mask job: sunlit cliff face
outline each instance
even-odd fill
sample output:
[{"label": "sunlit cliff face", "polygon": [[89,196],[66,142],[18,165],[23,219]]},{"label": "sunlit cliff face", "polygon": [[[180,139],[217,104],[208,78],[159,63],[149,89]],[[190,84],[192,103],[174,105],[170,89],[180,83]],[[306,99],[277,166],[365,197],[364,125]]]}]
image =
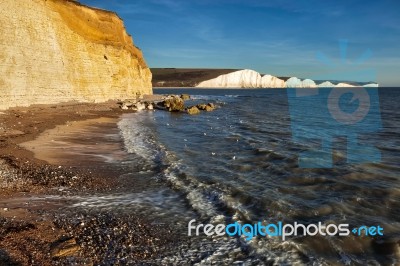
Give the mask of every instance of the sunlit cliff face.
[{"label": "sunlit cliff face", "polygon": [[127,34],[122,21],[115,13],[87,7],[71,1],[51,0],[23,0],[19,1],[5,0],[0,2],[0,22],[3,26],[0,31],[0,43],[2,47],[0,51],[0,108],[4,109],[13,106],[21,106],[39,103],[53,103],[72,100],[83,101],[105,101],[110,99],[127,98],[133,97],[139,94],[152,94],[151,73],[144,60],[141,52],[134,44],[131,37]]}]

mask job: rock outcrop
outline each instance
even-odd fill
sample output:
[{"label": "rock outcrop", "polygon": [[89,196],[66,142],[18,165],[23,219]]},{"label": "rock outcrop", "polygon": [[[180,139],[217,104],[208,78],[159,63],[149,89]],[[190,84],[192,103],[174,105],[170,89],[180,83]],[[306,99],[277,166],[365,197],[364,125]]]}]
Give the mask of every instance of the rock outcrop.
[{"label": "rock outcrop", "polygon": [[182,100],[187,101],[185,100],[190,100],[191,98],[189,94],[181,94],[180,97]]},{"label": "rock outcrop", "polygon": [[206,104],[198,104],[197,107],[199,110],[203,110],[209,112],[214,110],[215,109],[215,105],[213,103],[210,103]]},{"label": "rock outcrop", "polygon": [[122,20],[114,13],[84,6],[75,1],[67,0],[1,0],[0,5],[0,60],[0,109],[4,109],[14,106],[26,106],[31,104],[52,103],[75,100],[80,101],[100,102],[115,99],[133,98],[140,94],[152,94],[151,73],[144,60],[141,51],[134,45],[131,37],[126,32]]},{"label": "rock outcrop", "polygon": [[[212,79],[200,82],[196,87],[205,88],[316,88],[321,87],[319,88],[340,87],[353,87],[355,86],[347,83],[340,83],[336,85],[329,81],[326,81],[316,85],[316,82],[310,79],[306,79],[302,80],[296,77],[292,77],[286,80],[286,82],[283,80],[271,75],[267,75],[261,76],[261,74],[253,70],[245,69],[222,75]],[[377,87],[380,85],[373,83],[364,85],[362,86],[366,87]]]},{"label": "rock outcrop", "polygon": [[160,109],[164,109],[169,111],[170,112],[179,112],[185,110],[184,101],[181,97],[177,96],[171,96],[173,97],[169,97],[163,101],[157,104],[157,107]]},{"label": "rock outcrop", "polygon": [[[161,100],[159,99],[151,101],[145,100],[139,101],[139,103],[144,102],[145,108],[149,110],[153,110],[153,108],[170,112],[176,112],[180,113],[184,112],[191,115],[198,114],[202,111],[210,112],[214,110],[219,107],[212,103],[200,103],[196,105],[188,106],[185,105],[185,100],[188,100],[189,102],[193,102],[189,94],[183,94],[181,95],[168,95],[162,96]],[[135,107],[137,106],[137,103],[133,103],[132,101],[128,101],[124,102],[120,102],[120,107],[125,110],[129,110],[130,109],[138,111]]]},{"label": "rock outcrop", "polygon": [[191,115],[193,115],[200,114],[200,110],[197,108],[199,107],[193,106],[189,107],[186,109],[186,111],[187,113]]}]

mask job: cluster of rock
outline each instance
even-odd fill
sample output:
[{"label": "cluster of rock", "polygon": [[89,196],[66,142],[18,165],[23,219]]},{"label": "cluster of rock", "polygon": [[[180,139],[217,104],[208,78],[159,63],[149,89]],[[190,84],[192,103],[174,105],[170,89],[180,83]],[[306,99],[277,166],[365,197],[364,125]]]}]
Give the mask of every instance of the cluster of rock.
[{"label": "cluster of rock", "polygon": [[173,95],[163,96],[155,100],[135,99],[120,101],[118,103],[121,109],[126,110],[140,111],[145,110],[151,110],[155,109],[162,110],[170,112],[182,112],[187,113],[191,115],[198,114],[202,111],[209,112],[215,110],[216,106],[212,103],[203,103],[192,106],[186,107],[184,102],[191,99],[189,94],[183,94],[181,95]]},{"label": "cluster of rock", "polygon": [[174,95],[170,96],[167,96],[167,97],[164,101],[157,103],[156,108],[162,110],[166,110],[170,112],[177,112],[181,111],[185,109],[184,101],[183,97],[182,97]]},{"label": "cluster of rock", "polygon": [[129,100],[117,102],[119,103],[121,109],[126,110],[140,111],[145,110],[153,110],[154,108],[154,103],[149,101],[138,101],[136,99],[130,100]]},{"label": "cluster of rock", "polygon": [[215,105],[213,103],[210,103],[206,104],[199,104],[195,106],[193,106],[186,108],[186,112],[191,115],[198,114],[200,113],[200,109],[201,110],[209,112],[214,110],[215,109]]},{"label": "cluster of rock", "polygon": [[[346,87],[354,87],[354,85],[343,83],[336,84],[336,85],[329,81],[326,81],[316,85],[316,82],[310,79],[306,79],[302,80],[296,77],[291,77],[285,81],[274,76],[270,75],[263,75],[253,70],[245,69],[218,76],[216,78],[200,82],[196,87],[207,88],[313,88]],[[363,85],[363,87],[378,87],[378,84],[374,83]]]},{"label": "cluster of rock", "polygon": [[170,112],[185,112],[191,115],[198,114],[199,114],[201,110],[209,112],[214,110],[216,107],[213,103],[209,103],[205,104],[204,103],[195,105],[193,106],[185,107],[185,100],[190,100],[190,96],[186,94],[183,94],[179,96],[175,95],[167,96],[167,98],[163,101],[156,104],[156,109],[166,110]]}]

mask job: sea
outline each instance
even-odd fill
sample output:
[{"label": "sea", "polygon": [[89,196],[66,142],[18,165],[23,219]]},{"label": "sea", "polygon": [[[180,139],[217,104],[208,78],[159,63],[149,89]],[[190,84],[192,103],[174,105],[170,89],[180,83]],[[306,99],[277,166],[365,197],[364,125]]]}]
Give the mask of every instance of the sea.
[{"label": "sea", "polygon": [[[181,252],[159,259],[156,264],[235,265],[400,265],[400,88],[369,88],[364,95],[353,96],[351,90],[339,95],[321,92],[314,100],[302,100],[312,96],[305,92],[287,89],[155,89],[156,94],[189,94],[192,98],[185,104],[213,103],[218,107],[213,111],[192,115],[155,110],[123,114],[117,123],[117,130],[100,135],[95,142],[120,143],[118,152],[103,154],[104,164],[122,170],[116,178],[128,180],[125,187],[117,192],[85,196],[71,206],[75,208],[95,208],[110,211],[122,209],[156,223],[167,224],[191,240],[189,245],[182,246]],[[287,237],[258,235],[246,240],[246,235],[222,236],[201,234],[188,236],[188,223],[194,219],[193,225],[204,224],[281,224],[347,224],[350,231],[348,235],[304,235],[304,231]],[[381,234],[363,231],[359,234],[350,230],[362,227],[383,227]],[[340,96],[354,105],[349,112],[339,101]],[[356,105],[366,108],[355,119],[350,116],[358,110]],[[96,152],[98,157],[101,149]]]}]

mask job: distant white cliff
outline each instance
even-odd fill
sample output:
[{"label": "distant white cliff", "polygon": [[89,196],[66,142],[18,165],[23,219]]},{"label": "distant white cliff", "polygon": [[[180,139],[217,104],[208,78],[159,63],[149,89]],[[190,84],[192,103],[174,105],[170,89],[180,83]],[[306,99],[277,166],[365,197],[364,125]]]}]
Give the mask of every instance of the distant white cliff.
[{"label": "distant white cliff", "polygon": [[216,78],[204,81],[199,83],[196,87],[211,88],[221,88],[219,87],[226,88],[257,88],[261,87],[261,75],[257,72],[253,70],[246,69],[237,71],[227,74],[221,75]]},{"label": "distant white cliff", "polygon": [[339,84],[335,85],[335,87],[354,87],[356,86],[345,83],[337,83]]},{"label": "distant white cliff", "polygon": [[372,83],[368,84],[362,86],[364,87],[379,87],[379,84],[375,83]]},{"label": "distant white cliff", "polygon": [[261,87],[264,88],[282,88],[286,87],[285,81],[274,76],[270,75],[264,75],[261,79]]},{"label": "distant white cliff", "polygon": [[261,74],[253,70],[245,69],[222,75],[221,75],[216,78],[204,81],[199,83],[196,87],[209,88],[285,88],[285,81],[278,78],[274,76],[268,75],[261,76]]},{"label": "distant white cliff", "polygon": [[335,86],[334,84],[329,81],[326,81],[318,85],[318,87],[323,88],[330,88]]},{"label": "distant white cliff", "polygon": [[286,86],[284,87],[295,88],[301,88],[302,86],[302,81],[296,77],[293,77],[289,78],[286,82]]},{"label": "distant white cliff", "polygon": [[290,77],[286,82],[286,86],[284,87],[293,88],[315,88],[317,87],[316,83],[312,80],[310,79],[306,79],[302,81],[299,78],[295,77]]},{"label": "distant white cliff", "polygon": [[[306,79],[302,80],[296,77],[289,78],[286,82],[283,80],[271,75],[267,75],[261,76],[261,74],[253,70],[245,69],[244,70],[240,70],[230,73],[218,76],[216,78],[200,82],[196,87],[203,88],[316,88],[345,87],[354,87],[356,86],[345,83],[340,83],[336,84],[336,85],[329,81],[322,82],[322,83],[317,85],[316,82],[310,79]],[[373,83],[369,84],[363,85],[363,87],[377,87],[380,85]]]}]

